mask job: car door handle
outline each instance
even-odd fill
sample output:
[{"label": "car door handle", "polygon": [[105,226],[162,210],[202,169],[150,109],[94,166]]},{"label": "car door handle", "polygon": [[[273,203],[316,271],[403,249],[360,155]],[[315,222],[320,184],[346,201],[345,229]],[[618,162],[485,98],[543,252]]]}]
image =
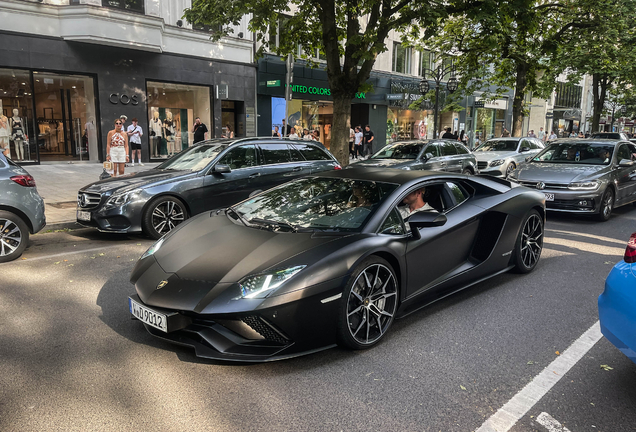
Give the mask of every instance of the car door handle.
[{"label": "car door handle", "polygon": [[440,162],[441,167],[442,166],[446,166],[446,162]]},{"label": "car door handle", "polygon": [[257,173],[256,173],[249,175],[249,178],[256,178],[261,176],[261,173],[259,172]]},{"label": "car door handle", "polygon": [[294,167],[292,171],[295,172],[300,171],[304,168],[302,167]]}]

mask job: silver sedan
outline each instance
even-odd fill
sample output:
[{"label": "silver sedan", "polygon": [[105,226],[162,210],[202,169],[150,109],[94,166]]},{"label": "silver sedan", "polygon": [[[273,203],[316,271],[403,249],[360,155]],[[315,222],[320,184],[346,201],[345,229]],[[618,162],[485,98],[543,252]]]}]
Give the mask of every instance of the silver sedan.
[{"label": "silver sedan", "polygon": [[474,150],[474,154],[477,160],[478,168],[481,174],[487,174],[505,178],[528,158],[534,157],[538,153],[544,148],[543,142],[537,138],[523,137],[507,137],[505,138],[497,138],[486,141]]}]

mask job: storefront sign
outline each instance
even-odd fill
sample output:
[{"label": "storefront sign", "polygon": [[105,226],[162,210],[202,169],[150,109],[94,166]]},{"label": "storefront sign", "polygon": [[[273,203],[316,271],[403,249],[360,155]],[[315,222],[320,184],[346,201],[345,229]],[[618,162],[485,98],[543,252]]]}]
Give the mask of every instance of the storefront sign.
[{"label": "storefront sign", "polygon": [[507,99],[483,100],[479,97],[475,99],[474,107],[479,108],[499,109],[503,110],[507,109],[508,103]]},{"label": "storefront sign", "polygon": [[250,137],[251,136],[256,136],[256,119],[255,108],[253,107],[247,107],[245,108],[246,114],[246,136]]},{"label": "storefront sign", "polygon": [[552,111],[548,111],[546,114],[546,118],[552,118],[554,117],[554,113]]},{"label": "storefront sign", "polygon": [[271,80],[266,82],[267,87],[280,87],[281,83],[280,80]]},{"label": "storefront sign", "polygon": [[138,105],[139,101],[138,100],[138,95],[129,96],[124,93],[111,93],[109,96],[109,102],[112,104],[116,104],[120,103],[124,105],[132,104],[133,106]]},{"label": "storefront sign", "polygon": [[386,100],[403,100],[404,98],[404,94],[400,93],[396,94],[386,94]]},{"label": "storefront sign", "polygon": [[228,85],[216,85],[216,98],[219,99],[228,99]]},{"label": "storefront sign", "polygon": [[482,101],[475,101],[474,103],[474,107],[477,108],[483,108],[485,107],[485,103]]},{"label": "storefront sign", "polygon": [[[292,92],[296,93],[331,96],[331,90],[328,88],[310,86],[296,85],[292,85]],[[366,92],[358,92],[355,96],[356,99],[366,99]]]}]

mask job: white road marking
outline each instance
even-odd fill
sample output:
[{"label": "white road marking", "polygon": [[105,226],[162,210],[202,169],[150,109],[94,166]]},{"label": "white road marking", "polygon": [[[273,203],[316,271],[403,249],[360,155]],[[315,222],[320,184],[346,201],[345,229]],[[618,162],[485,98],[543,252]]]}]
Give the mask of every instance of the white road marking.
[{"label": "white road marking", "polygon": [[127,244],[121,244],[117,245],[86,249],[82,250],[72,251],[49,255],[36,257],[32,258],[28,258],[24,260],[20,259],[20,258],[14,261],[9,262],[5,264],[14,264],[22,262],[32,262],[37,260],[41,260],[54,258],[66,256],[75,254],[92,252],[115,248],[122,248],[122,246],[131,246],[130,244],[126,245]]},{"label": "white road marking", "polygon": [[562,425],[555,419],[546,412],[542,412],[538,417],[537,415],[536,421],[543,426],[550,432],[570,432],[570,430]]},{"label": "white road marking", "polygon": [[568,348],[518,393],[479,427],[476,432],[508,432],[518,420],[524,416],[602,337],[598,320]]}]

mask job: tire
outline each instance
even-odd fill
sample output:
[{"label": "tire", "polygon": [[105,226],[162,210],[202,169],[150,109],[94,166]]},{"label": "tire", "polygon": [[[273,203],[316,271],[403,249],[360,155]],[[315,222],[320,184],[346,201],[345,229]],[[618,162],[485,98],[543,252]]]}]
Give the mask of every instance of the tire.
[{"label": "tire", "polygon": [[514,162],[511,162],[507,167],[506,169],[505,178],[509,178],[508,177],[516,168],[516,166]]},{"label": "tire", "polygon": [[160,238],[166,234],[188,218],[187,210],[182,201],[177,198],[169,196],[164,196],[152,200],[147,206],[142,219],[142,226],[144,233],[155,240]]},{"label": "tire", "polygon": [[462,172],[462,174],[467,175],[472,175],[473,173],[471,169],[467,168],[465,168]]},{"label": "tire", "polygon": [[544,231],[543,220],[537,210],[532,209],[524,219],[517,237],[513,254],[513,260],[514,268],[517,273],[525,274],[534,270],[539,260],[542,250]]},{"label": "tire", "polygon": [[13,213],[6,211],[0,211],[0,263],[12,261],[20,257],[28,244],[29,240],[29,230],[27,224],[18,216]]},{"label": "tire", "polygon": [[338,331],[338,341],[340,345],[355,350],[366,349],[375,345],[382,339],[389,329],[394,319],[398,304],[399,292],[396,275],[390,264],[385,260],[376,256],[370,256],[357,267],[352,274],[343,293],[339,314]]},{"label": "tire", "polygon": [[596,220],[604,222],[610,219],[611,213],[613,209],[614,205],[614,197],[615,199],[614,193],[612,189],[608,187],[604,193],[601,199],[601,203],[598,214],[595,215]]}]

